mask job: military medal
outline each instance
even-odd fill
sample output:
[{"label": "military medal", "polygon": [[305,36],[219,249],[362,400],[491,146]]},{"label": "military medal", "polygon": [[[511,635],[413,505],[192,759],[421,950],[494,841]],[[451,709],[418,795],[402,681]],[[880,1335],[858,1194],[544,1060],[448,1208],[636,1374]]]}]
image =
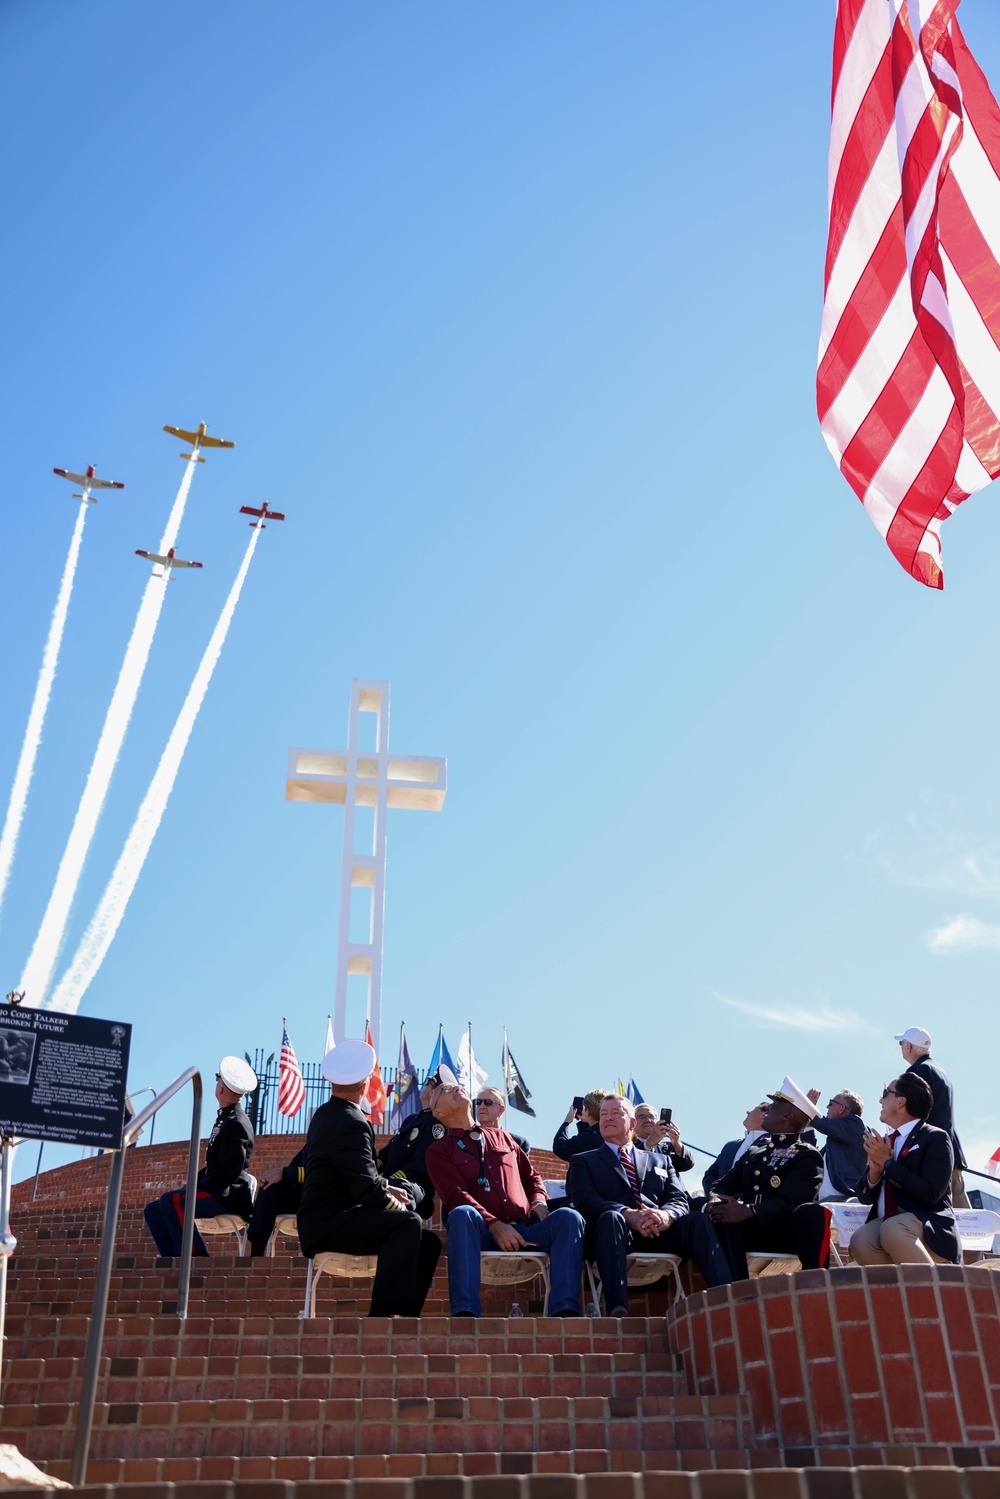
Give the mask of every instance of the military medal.
[{"label": "military medal", "polygon": [[781,1184],[781,1180],[780,1176],[776,1174],[770,1178],[770,1187],[777,1189]]},{"label": "military medal", "polygon": [[435,1122],[432,1128],[432,1137],[436,1140],[443,1138],[446,1133],[445,1127],[439,1122]]}]

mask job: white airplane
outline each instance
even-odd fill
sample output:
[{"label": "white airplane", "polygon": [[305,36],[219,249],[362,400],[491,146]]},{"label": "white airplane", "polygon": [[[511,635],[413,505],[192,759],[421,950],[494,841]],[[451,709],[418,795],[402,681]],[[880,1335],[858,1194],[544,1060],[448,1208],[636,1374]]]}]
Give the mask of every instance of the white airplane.
[{"label": "white airplane", "polygon": [[78,494],[74,494],[73,498],[90,503],[98,503],[91,495],[91,489],[124,489],[124,484],[120,482],[101,479],[96,477],[95,467],[91,464],[83,475],[60,468],[54,468],[53,473],[58,476],[80,485],[83,492]]},{"label": "white airplane", "polygon": [[202,422],[194,432],[168,425],[163,426],[164,431],[190,444],[193,451],[179,455],[184,459],[202,462],[206,461],[199,454],[199,449],[203,447],[210,447],[232,449],[236,445],[231,441],[213,437],[207,435],[207,426]]},{"label": "white airplane", "polygon": [[152,576],[164,579],[166,581],[172,581],[172,570],[176,568],[193,568],[202,569],[203,563],[196,561],[190,561],[178,558],[174,548],[170,548],[167,553],[163,555],[140,549],[136,549],[136,555],[155,563]]}]

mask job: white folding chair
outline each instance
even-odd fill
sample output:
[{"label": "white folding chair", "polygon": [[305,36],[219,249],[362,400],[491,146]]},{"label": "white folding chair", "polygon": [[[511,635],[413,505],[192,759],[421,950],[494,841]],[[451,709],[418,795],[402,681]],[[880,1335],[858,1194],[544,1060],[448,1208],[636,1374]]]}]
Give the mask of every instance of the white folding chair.
[{"label": "white folding chair", "polygon": [[275,1241],[279,1235],[294,1237],[298,1234],[296,1214],[279,1214],[276,1219],[274,1227],[268,1241],[265,1252],[265,1257],[273,1257],[275,1250]]},{"label": "white folding chair", "polygon": [[[203,1237],[210,1237],[234,1234],[237,1238],[239,1256],[243,1257],[246,1249],[249,1221],[234,1213],[224,1213],[212,1218],[198,1218],[195,1226]],[[256,1198],[258,1187],[258,1179],[247,1172],[247,1178],[251,1187],[251,1204]]]},{"label": "white folding chair", "polygon": [[754,1279],[781,1274],[792,1274],[802,1268],[801,1262],[796,1255],[789,1253],[769,1253],[762,1251],[748,1251],[746,1255],[750,1278]]},{"label": "white folding chair", "polygon": [[322,1273],[350,1279],[357,1278],[373,1278],[376,1274],[378,1262],[376,1255],[360,1256],[334,1252],[321,1252],[308,1262],[305,1307],[299,1315],[301,1319],[314,1319],[319,1280]]},{"label": "white folding chair", "polygon": [[[631,1290],[654,1284],[665,1276],[672,1282],[675,1300],[684,1299],[685,1293],[680,1279],[679,1272],[682,1261],[679,1256],[667,1253],[650,1253],[636,1252],[626,1256],[626,1282]],[[599,1314],[603,1288],[592,1264],[587,1260],[586,1270],[589,1281],[593,1305]]]},{"label": "white folding chair", "polygon": [[502,1286],[519,1285],[541,1278],[544,1286],[543,1316],[547,1315],[550,1291],[549,1256],[542,1250],[508,1252],[502,1251],[482,1251],[480,1257],[480,1284]]},{"label": "white folding chair", "polygon": [[963,1253],[976,1253],[984,1257],[992,1255],[997,1234],[1000,1233],[1000,1216],[997,1212],[983,1209],[955,1209],[955,1215],[957,1228]]}]

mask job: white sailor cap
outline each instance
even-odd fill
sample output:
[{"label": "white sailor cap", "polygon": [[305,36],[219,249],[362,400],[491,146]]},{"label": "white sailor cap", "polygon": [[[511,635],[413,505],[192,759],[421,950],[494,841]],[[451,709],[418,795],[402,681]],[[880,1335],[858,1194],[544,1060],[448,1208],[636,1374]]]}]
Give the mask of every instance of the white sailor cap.
[{"label": "white sailor cap", "polygon": [[772,1101],[781,1101],[791,1104],[810,1119],[818,1115],[819,1109],[795,1083],[786,1075],[779,1090],[767,1095]]},{"label": "white sailor cap", "polygon": [[367,1078],[375,1069],[377,1058],[374,1048],[365,1041],[357,1040],[344,1040],[325,1054],[321,1066],[322,1075],[331,1083],[343,1086],[357,1083]]},{"label": "white sailor cap", "polygon": [[257,1087],[258,1079],[252,1067],[242,1058],[235,1056],[225,1056],[219,1063],[217,1077],[231,1091],[242,1095],[251,1092]]}]

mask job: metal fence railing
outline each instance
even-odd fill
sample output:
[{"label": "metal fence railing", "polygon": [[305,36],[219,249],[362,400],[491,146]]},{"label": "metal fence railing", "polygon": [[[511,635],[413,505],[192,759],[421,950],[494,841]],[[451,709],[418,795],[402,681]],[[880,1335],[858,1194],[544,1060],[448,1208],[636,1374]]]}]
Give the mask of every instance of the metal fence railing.
[{"label": "metal fence railing", "polygon": [[[258,1078],[258,1087],[247,1099],[244,1105],[256,1135],[304,1133],[316,1109],[329,1098],[329,1085],[322,1075],[320,1062],[300,1062],[305,1088],[305,1098],[299,1111],[294,1116],[286,1116],[278,1112],[279,1082],[279,1060],[277,1052],[266,1056],[260,1047],[252,1057],[246,1055]],[[396,1066],[382,1068],[383,1082],[390,1099],[395,1080]],[[426,1071],[420,1070],[417,1074],[420,1085],[425,1081]]]}]

